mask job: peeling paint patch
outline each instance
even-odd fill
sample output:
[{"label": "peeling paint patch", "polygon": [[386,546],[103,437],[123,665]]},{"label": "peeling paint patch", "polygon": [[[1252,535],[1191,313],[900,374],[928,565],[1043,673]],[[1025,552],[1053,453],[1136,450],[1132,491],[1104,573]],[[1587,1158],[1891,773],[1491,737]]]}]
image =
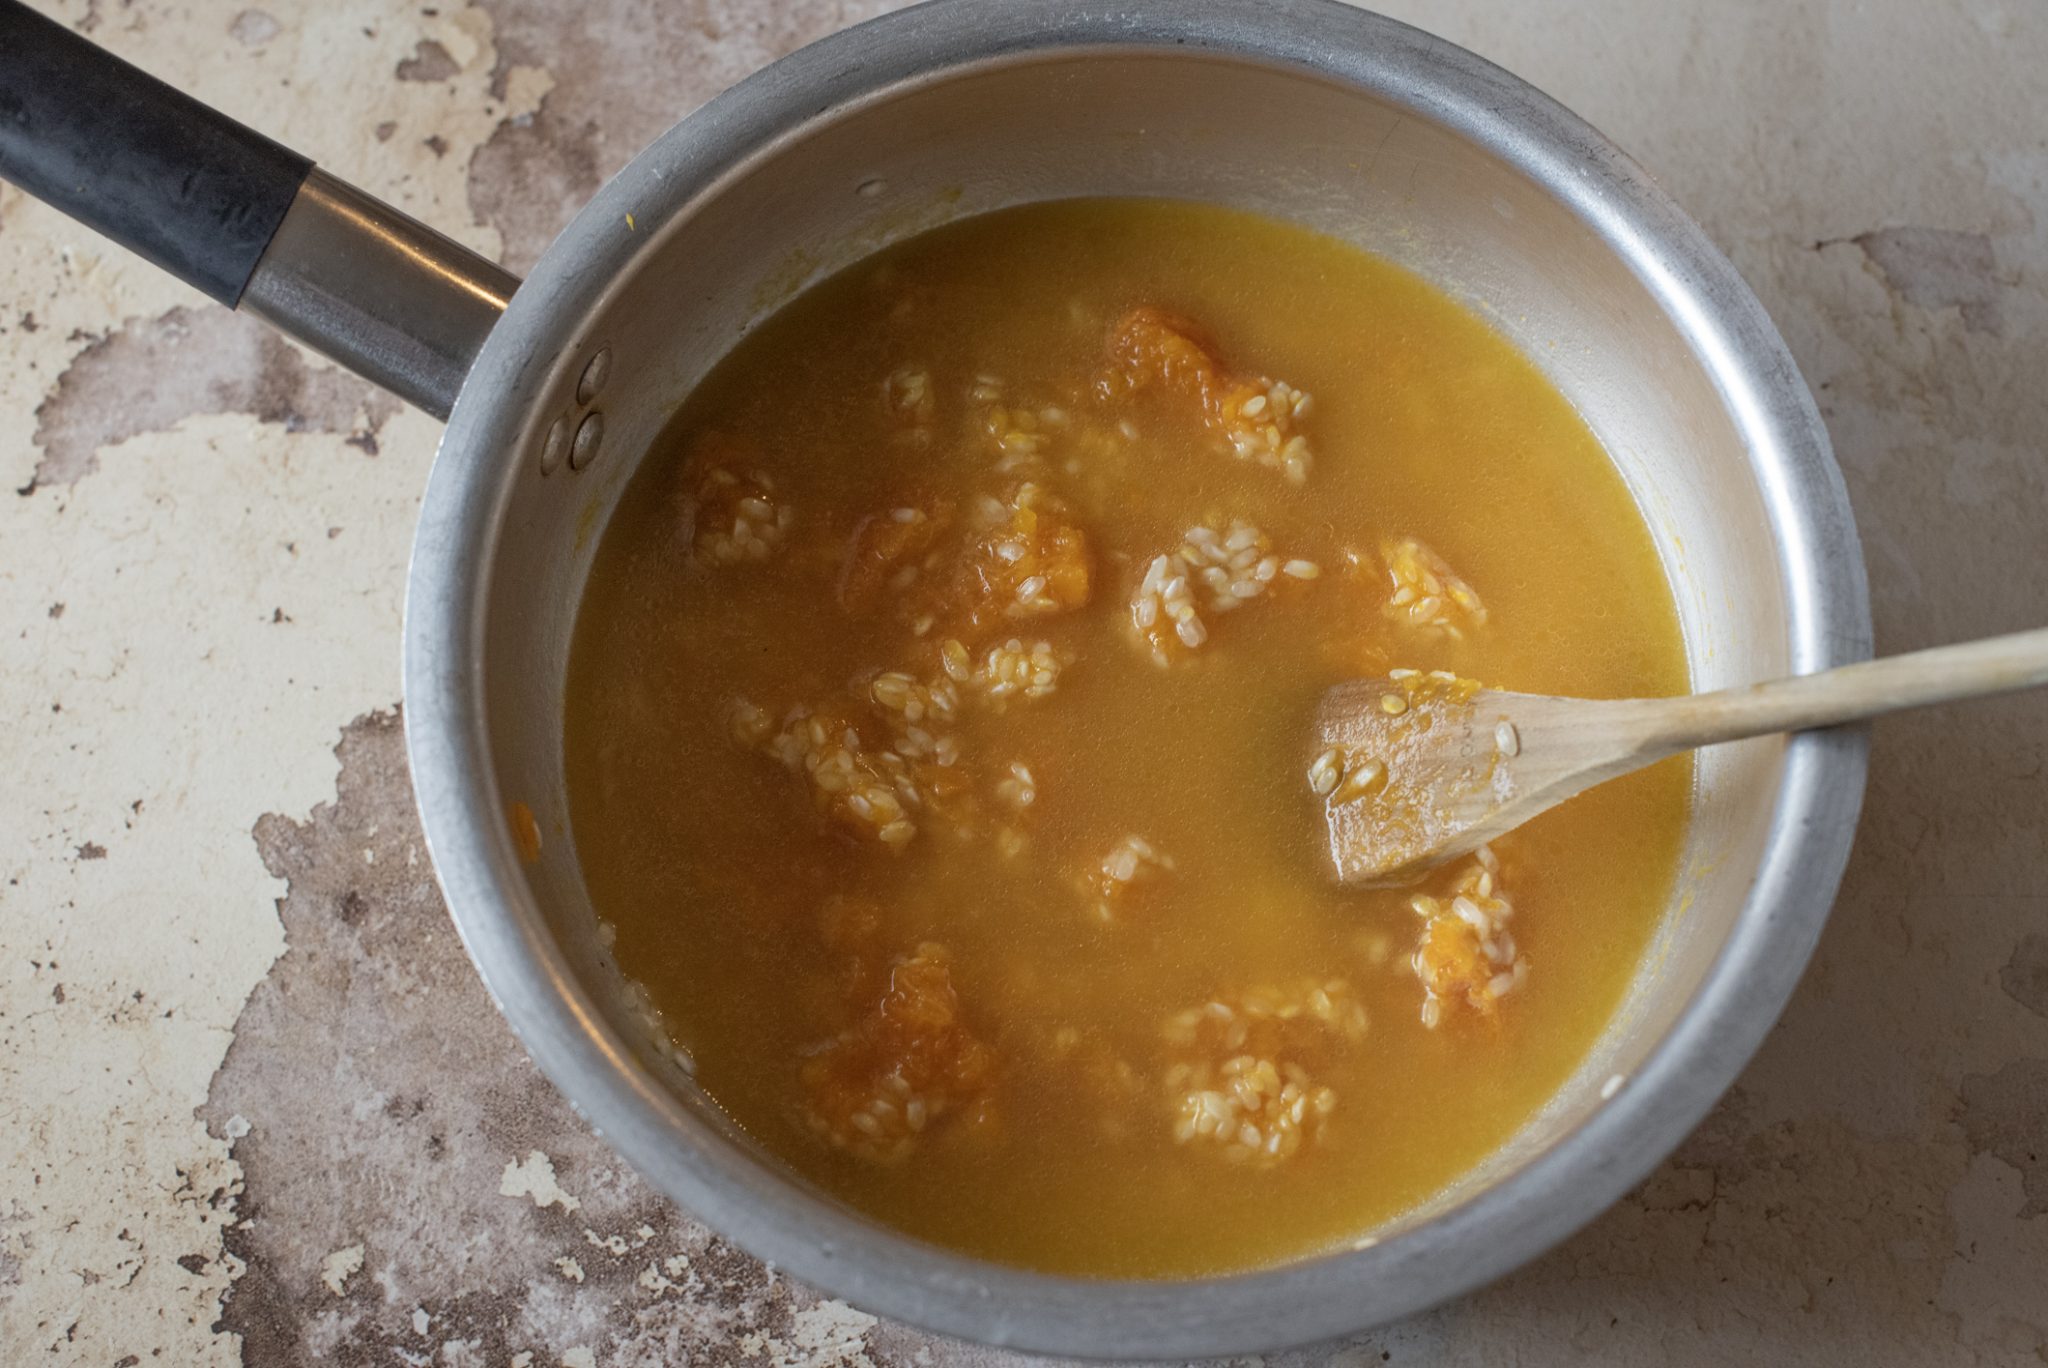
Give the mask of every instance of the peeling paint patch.
[{"label": "peeling paint patch", "polygon": [[[603,1367],[729,1361],[732,1340],[751,1333],[792,1364],[855,1363],[864,1331],[848,1311],[798,1319],[820,1301],[706,1231],[653,1193],[595,1137],[528,1062],[485,994],[446,919],[413,816],[399,714],[376,711],[343,730],[335,798],[303,819],[266,816],[253,833],[266,867],[289,886],[279,908],[287,947],[249,998],[201,1114],[216,1135],[231,1135],[244,1186],[223,1244],[243,1268],[222,1306],[220,1328],[241,1334],[249,1365],[331,1360],[353,1366],[418,1360],[423,1340],[463,1346],[436,1359],[501,1364],[530,1351],[534,1365],[569,1362],[580,1346],[602,1356]],[[430,1336],[416,1329],[415,1310],[429,1319]]]},{"label": "peeling paint patch", "polygon": [[364,1246],[359,1243],[330,1253],[322,1260],[320,1272],[321,1283],[336,1297],[344,1295],[349,1278],[362,1269],[365,1253]]},{"label": "peeling paint patch", "polygon": [[563,1190],[557,1182],[552,1162],[543,1152],[534,1149],[523,1159],[508,1162],[499,1183],[499,1195],[511,1197],[529,1196],[537,1208],[558,1205],[565,1211],[574,1210],[581,1205],[577,1198]]},{"label": "peeling paint patch", "polygon": [[473,213],[499,230],[506,244],[505,265],[516,272],[525,273],[583,203],[594,194],[608,174],[599,158],[599,124],[562,114],[562,101],[550,95],[542,99],[539,111],[529,119],[502,122],[470,162],[470,197]]},{"label": "peeling paint patch", "polygon": [[442,43],[431,39],[423,39],[416,44],[413,55],[397,65],[395,73],[398,80],[430,83],[444,81],[458,74],[462,69]]},{"label": "peeling paint patch", "polygon": [[838,1301],[829,1301],[810,1307],[793,1317],[789,1335],[790,1344],[812,1368],[825,1368],[829,1365],[856,1365],[866,1368],[874,1362],[867,1353],[866,1336],[877,1324],[876,1318]]},{"label": "peeling paint patch", "polygon": [[2015,1220],[2013,1213],[2023,1204],[2020,1176],[1990,1155],[1978,1155],[1962,1179],[1949,1190],[1946,1201],[1956,1227],[1956,1242],[1935,1303],[1958,1320],[1957,1345],[1938,1361],[1991,1365],[2048,1363],[2048,1299],[2043,1296],[2042,1268],[2048,1265],[2048,1221]]},{"label": "peeling paint patch", "polygon": [[2026,1200],[2017,1214],[2023,1220],[2048,1215],[2048,1059],[2021,1058],[2010,1062],[1991,1074],[1971,1074],[1963,1080],[1958,1121],[1972,1151],[1993,1156],[2019,1171]]},{"label": "peeling paint patch", "polygon": [[2035,931],[2022,938],[1999,973],[1999,982],[2006,994],[2035,1015],[2048,1018],[2048,936]]},{"label": "peeling paint patch", "polygon": [[1958,308],[1967,329],[1999,336],[2005,330],[1999,302],[2002,288],[1992,243],[1986,234],[1910,226],[1887,228],[1861,234],[1854,239],[1900,300],[1924,309]]},{"label": "peeling paint patch", "polygon": [[72,484],[98,467],[100,450],[142,433],[166,431],[193,414],[246,412],[292,431],[316,430],[372,437],[398,408],[396,400],[330,365],[309,365],[297,349],[257,321],[217,307],[177,308],[152,319],[130,322],[90,344],[72,360],[36,412],[35,443],[43,450],[32,481],[35,488]]},{"label": "peeling paint patch", "polygon": [[556,0],[482,0],[493,21],[497,58],[493,91],[510,97],[518,72],[545,70],[555,87],[534,118],[505,120],[471,162],[469,195],[473,213],[502,234],[506,266],[523,273],[600,184],[663,131],[764,64],[837,29],[901,7],[908,0],[835,0],[830,4],[761,4],[751,0],[704,0],[684,6],[640,1],[565,11]]}]

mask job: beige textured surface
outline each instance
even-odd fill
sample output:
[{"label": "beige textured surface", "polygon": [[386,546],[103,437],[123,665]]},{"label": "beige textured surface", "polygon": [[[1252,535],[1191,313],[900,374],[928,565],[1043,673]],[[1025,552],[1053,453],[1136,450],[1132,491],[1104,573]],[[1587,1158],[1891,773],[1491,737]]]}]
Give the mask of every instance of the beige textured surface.
[{"label": "beige textured surface", "polygon": [[[793,1288],[661,1203],[587,1134],[517,1053],[447,930],[420,851],[393,714],[403,557],[434,425],[170,283],[10,189],[0,189],[0,702],[11,722],[0,808],[0,1358],[11,1364],[545,1364],[993,1362]],[[1496,1287],[1392,1330],[1285,1362],[2015,1364],[2048,1358],[2048,710],[2021,698],[1886,724],[1876,739],[1870,807],[1837,917],[1793,1006],[1733,1095],[1653,1179],[1577,1239]],[[2048,592],[2048,10],[2020,0],[1761,0],[1693,7],[1450,0],[1390,8],[1510,66],[1605,128],[1657,173],[1754,282],[1823,401],[1867,539],[1881,645],[1892,650],[2041,622]],[[106,43],[520,268],[586,195],[664,125],[775,54],[889,4],[331,0],[83,0],[50,7]]]}]

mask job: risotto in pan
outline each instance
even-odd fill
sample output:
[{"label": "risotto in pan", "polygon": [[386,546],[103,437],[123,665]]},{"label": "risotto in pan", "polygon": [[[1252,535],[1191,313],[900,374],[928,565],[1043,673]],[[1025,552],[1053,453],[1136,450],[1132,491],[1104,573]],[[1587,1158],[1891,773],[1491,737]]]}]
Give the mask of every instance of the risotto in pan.
[{"label": "risotto in pan", "polygon": [[1321,806],[1354,799],[1362,777],[1301,760],[1316,699],[1335,681],[1407,667],[1533,692],[1615,696],[1682,692],[1688,681],[1672,598],[1640,514],[1589,430],[1535,368],[1466,308],[1386,262],[1305,230],[1217,208],[1153,201],[1070,201],[991,213],[908,240],[816,286],[751,332],[687,400],[604,532],[574,641],[565,734],[574,841],[600,915],[705,1091],[772,1154],[849,1205],[921,1238],[1008,1263],[1074,1274],[1169,1278],[1238,1270],[1347,1244],[1453,1183],[1524,1124],[1578,1064],[1616,1006],[1668,897],[1687,813],[1688,763],[1674,762],[1591,792],[1410,890],[1341,891],[1329,870]]}]

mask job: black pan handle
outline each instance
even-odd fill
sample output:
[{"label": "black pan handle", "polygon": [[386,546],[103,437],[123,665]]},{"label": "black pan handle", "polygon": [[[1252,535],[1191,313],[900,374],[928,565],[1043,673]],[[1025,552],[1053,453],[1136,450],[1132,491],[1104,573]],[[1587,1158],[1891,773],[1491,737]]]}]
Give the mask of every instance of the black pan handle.
[{"label": "black pan handle", "polygon": [[105,51],[72,30],[14,0],[0,0],[0,175],[224,303],[234,307],[312,166],[312,162]]},{"label": "black pan handle", "polygon": [[240,307],[434,415],[447,418],[473,361],[520,282],[502,268],[382,202],[314,168],[310,161],[112,55],[17,0],[0,0],[0,178],[14,183],[231,307]]}]

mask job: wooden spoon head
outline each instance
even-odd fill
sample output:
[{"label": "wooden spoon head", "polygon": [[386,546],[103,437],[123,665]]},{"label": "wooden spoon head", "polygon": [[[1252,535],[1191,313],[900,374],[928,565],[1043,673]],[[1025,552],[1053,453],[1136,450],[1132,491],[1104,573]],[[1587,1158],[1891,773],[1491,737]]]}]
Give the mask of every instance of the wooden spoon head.
[{"label": "wooden spoon head", "polygon": [[1493,693],[1449,674],[1397,671],[1389,677],[1348,682],[1328,690],[1318,707],[1308,768],[1309,786],[1324,804],[1331,858],[1342,883],[1383,887],[1410,882],[1438,864],[1471,851],[1495,834],[1488,818],[1516,791],[1511,761],[1519,751],[1519,738],[1505,704],[1521,695]]}]

